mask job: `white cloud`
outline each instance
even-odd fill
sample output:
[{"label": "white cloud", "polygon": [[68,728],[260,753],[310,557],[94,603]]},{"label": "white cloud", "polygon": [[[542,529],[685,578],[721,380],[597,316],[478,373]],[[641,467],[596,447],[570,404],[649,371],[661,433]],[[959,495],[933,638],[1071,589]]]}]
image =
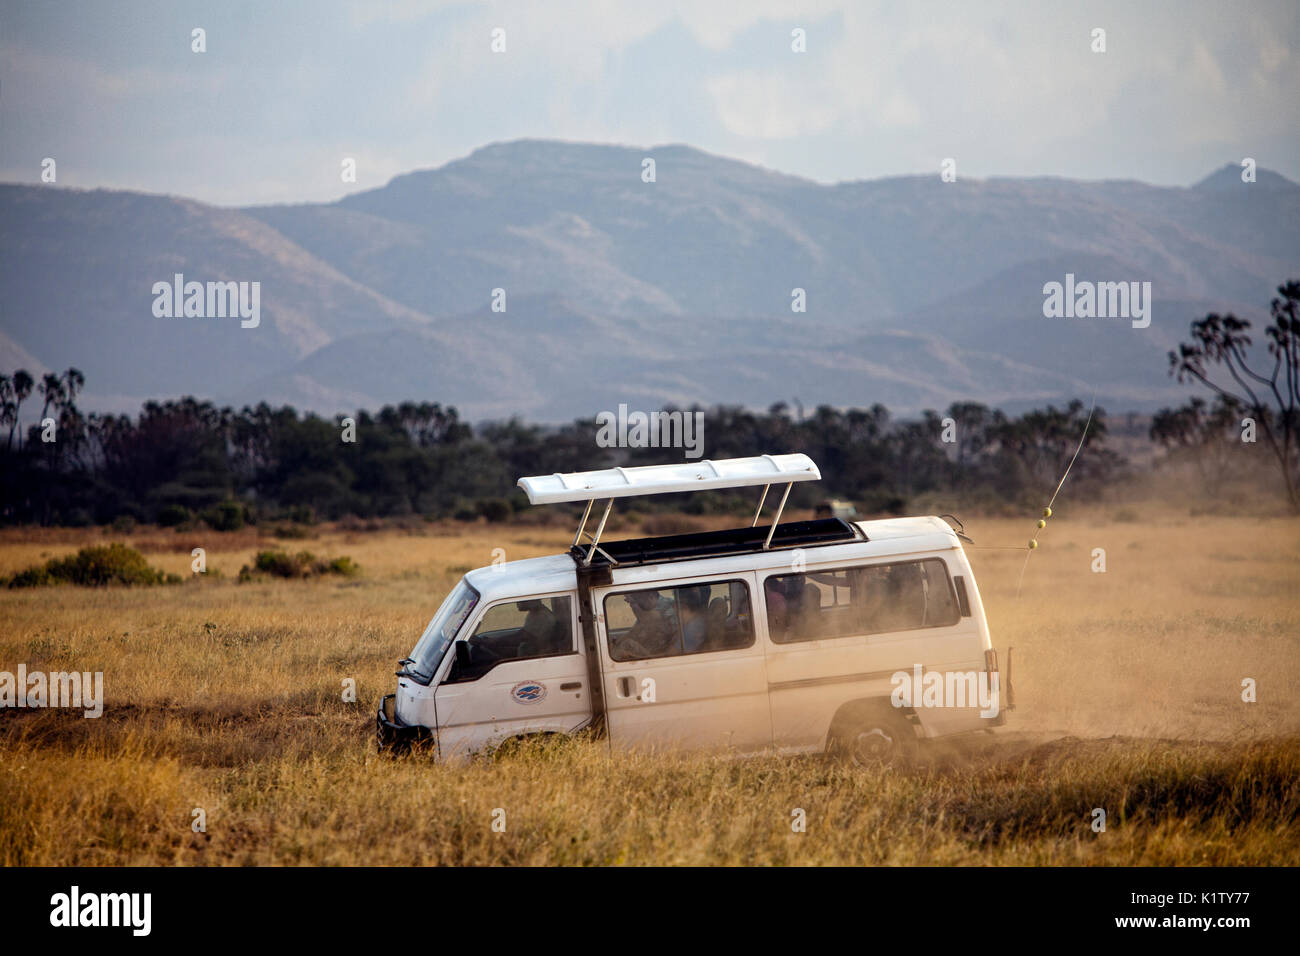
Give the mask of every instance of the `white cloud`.
[{"label": "white cloud", "polygon": [[[213,46],[205,57],[176,59],[172,23],[120,23],[117,37],[51,16],[0,43],[6,63],[0,167],[28,168],[30,155],[55,155],[80,185],[123,183],[225,201],[302,200],[337,194],[339,188],[315,170],[336,168],[339,154],[358,156],[376,174],[440,164],[492,141],[528,136],[621,143],[685,142],[823,181],[931,169],[931,157],[956,156],[963,174],[1129,175],[1159,182],[1190,182],[1235,154],[1271,146],[1271,165],[1294,177],[1300,174],[1300,76],[1288,57],[1300,39],[1294,0],[1259,3],[1225,12],[1210,0],[1155,7],[1108,0],[1079,5],[855,0],[624,3],[610,0],[348,3],[317,7],[310,43],[301,44],[303,9],[261,8],[241,15],[246,42]],[[791,53],[788,33],[794,25],[808,30],[808,53]],[[490,29],[507,28],[508,53],[489,52]],[[1108,53],[1090,52],[1090,29],[1107,28]]]},{"label": "white cloud", "polygon": [[783,139],[824,132],[832,127],[838,117],[838,108],[827,90],[810,90],[808,85],[781,75],[762,74],[756,71],[744,71],[715,77],[708,81],[706,88],[724,128],[735,135],[763,139]]}]

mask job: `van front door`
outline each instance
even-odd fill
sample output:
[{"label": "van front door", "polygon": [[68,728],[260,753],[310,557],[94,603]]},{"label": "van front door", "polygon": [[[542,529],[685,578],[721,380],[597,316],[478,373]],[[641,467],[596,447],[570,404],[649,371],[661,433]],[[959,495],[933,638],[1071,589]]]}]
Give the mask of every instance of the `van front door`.
[{"label": "van front door", "polygon": [[755,752],[772,746],[764,653],[755,636],[752,608],[753,575],[739,574],[720,580],[697,580],[642,586],[613,586],[593,591],[604,674],[607,721],[612,745],[619,748],[669,748]]},{"label": "van front door", "polygon": [[580,651],[573,611],[577,596],[566,594],[496,602],[484,609],[463,649],[451,648],[435,696],[440,756],[445,760],[492,748],[510,738],[551,733],[570,734],[591,719],[591,706],[584,655]]}]

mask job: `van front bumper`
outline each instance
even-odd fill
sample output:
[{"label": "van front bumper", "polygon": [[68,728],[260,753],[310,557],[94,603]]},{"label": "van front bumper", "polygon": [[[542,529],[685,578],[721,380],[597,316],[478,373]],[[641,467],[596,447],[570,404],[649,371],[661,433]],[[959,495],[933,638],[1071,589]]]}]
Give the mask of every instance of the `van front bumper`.
[{"label": "van front bumper", "polygon": [[389,694],[382,698],[376,714],[376,738],[379,751],[405,752],[410,750],[412,744],[425,743],[436,740],[434,732],[426,727],[418,725],[407,725],[401,722],[395,711],[395,694]]}]

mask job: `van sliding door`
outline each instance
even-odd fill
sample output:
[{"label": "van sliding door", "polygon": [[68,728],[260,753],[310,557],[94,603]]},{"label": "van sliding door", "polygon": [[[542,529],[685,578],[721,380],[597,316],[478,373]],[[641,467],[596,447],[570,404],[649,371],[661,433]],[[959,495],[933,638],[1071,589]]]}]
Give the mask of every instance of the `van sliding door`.
[{"label": "van sliding door", "polygon": [[719,579],[655,582],[655,586],[616,584],[593,591],[605,683],[607,718],[612,747],[641,749],[676,747],[705,750],[761,751],[771,746],[771,720],[767,696],[766,662],[754,625],[754,575],[741,572]]}]

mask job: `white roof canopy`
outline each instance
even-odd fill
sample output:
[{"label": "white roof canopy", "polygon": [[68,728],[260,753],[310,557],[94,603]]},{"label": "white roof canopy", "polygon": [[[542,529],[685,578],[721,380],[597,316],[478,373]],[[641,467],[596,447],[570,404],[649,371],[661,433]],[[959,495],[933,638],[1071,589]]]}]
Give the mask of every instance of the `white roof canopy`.
[{"label": "white roof canopy", "polygon": [[820,471],[808,456],[801,454],[785,454],[688,463],[632,467],[519,478],[518,485],[527,495],[531,504],[548,504],[632,496],[688,492],[723,488],[781,484],[820,479]]}]

